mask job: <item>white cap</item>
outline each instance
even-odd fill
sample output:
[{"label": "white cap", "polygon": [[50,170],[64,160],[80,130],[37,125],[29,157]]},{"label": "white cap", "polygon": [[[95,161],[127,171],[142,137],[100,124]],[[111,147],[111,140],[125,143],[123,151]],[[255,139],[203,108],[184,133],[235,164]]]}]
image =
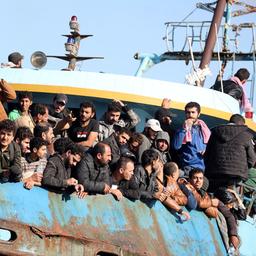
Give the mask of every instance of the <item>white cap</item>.
[{"label": "white cap", "polygon": [[156,132],[161,131],[162,131],[159,121],[155,119],[150,119],[146,122],[145,127],[149,127],[150,128],[154,131]]}]

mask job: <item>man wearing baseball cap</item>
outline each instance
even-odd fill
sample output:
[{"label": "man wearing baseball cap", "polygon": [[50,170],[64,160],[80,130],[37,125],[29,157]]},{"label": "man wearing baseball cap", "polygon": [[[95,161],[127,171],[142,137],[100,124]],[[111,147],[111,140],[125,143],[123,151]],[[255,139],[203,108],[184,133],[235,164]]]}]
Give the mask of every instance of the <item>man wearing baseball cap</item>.
[{"label": "man wearing baseball cap", "polygon": [[63,123],[64,127],[61,129],[59,130],[58,128],[55,132],[55,136],[60,135],[58,136],[65,137],[66,135],[66,131],[71,125],[73,120],[72,115],[72,113],[66,106],[68,102],[68,96],[62,93],[58,93],[60,94],[56,94],[53,99],[53,104],[48,107],[49,111],[49,119],[53,126],[56,126],[60,121]]},{"label": "man wearing baseball cap", "polygon": [[138,153],[139,162],[141,161],[141,157],[144,151],[151,148],[152,145],[159,131],[162,131],[159,121],[155,119],[150,119],[146,122],[145,127],[143,133],[142,132],[143,141],[139,148]]}]

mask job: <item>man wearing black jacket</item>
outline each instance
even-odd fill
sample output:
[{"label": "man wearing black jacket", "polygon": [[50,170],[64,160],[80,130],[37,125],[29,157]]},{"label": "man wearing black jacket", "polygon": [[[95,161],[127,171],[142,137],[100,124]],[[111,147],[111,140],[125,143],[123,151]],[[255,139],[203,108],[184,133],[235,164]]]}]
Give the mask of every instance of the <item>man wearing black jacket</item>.
[{"label": "man wearing black jacket", "polygon": [[93,148],[90,153],[86,153],[82,160],[78,164],[75,171],[77,176],[78,182],[84,186],[85,190],[91,194],[108,194],[110,191],[110,185],[109,176],[110,174],[109,163],[111,160],[111,148],[106,143],[99,142]]},{"label": "man wearing black jacket", "polygon": [[205,171],[205,175],[210,181],[210,190],[212,191],[221,186],[229,186],[235,185],[240,181],[244,181],[248,179],[248,169],[255,165],[256,157],[252,140],[253,136],[246,125],[243,117],[238,114],[232,115],[228,124],[218,126],[212,129],[210,138],[206,149],[205,158],[205,163],[206,167]]}]

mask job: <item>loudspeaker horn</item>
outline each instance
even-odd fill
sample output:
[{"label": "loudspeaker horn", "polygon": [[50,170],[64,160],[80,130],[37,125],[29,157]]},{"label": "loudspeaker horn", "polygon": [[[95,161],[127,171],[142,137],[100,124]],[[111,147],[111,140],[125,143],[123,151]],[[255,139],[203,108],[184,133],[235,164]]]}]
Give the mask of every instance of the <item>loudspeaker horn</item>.
[{"label": "loudspeaker horn", "polygon": [[32,65],[37,69],[39,69],[45,66],[47,62],[47,56],[41,51],[37,51],[35,52],[31,55],[31,56],[30,60]]}]

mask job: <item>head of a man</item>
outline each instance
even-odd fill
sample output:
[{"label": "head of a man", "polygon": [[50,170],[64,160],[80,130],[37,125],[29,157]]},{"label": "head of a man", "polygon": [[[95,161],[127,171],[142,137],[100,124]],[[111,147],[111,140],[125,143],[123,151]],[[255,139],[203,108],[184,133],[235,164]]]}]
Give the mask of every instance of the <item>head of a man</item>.
[{"label": "head of a man", "polygon": [[25,92],[20,92],[18,95],[18,100],[20,107],[21,112],[28,112],[31,105],[32,105],[33,101],[32,93],[27,91],[23,91]]},{"label": "head of a man", "polygon": [[119,180],[130,180],[132,177],[134,173],[134,163],[131,158],[123,157],[121,157],[118,161],[116,165],[115,171],[114,172],[119,178]]},{"label": "head of a man", "polygon": [[230,189],[228,189],[224,187],[220,187],[214,192],[214,196],[224,203],[229,209],[236,207],[238,203],[238,201],[236,197],[236,192]]},{"label": "head of a man", "polygon": [[130,139],[128,143],[128,146],[130,151],[135,154],[138,152],[139,148],[143,142],[143,138],[141,134],[136,132],[132,134]]},{"label": "head of a man", "polygon": [[68,101],[68,97],[64,94],[57,94],[53,99],[53,103],[54,109],[56,113],[60,113],[64,110],[66,105]]},{"label": "head of a man", "polygon": [[245,120],[243,116],[239,114],[233,114],[230,118],[229,123],[239,125],[245,125]]},{"label": "head of a man", "polygon": [[34,135],[35,137],[39,137],[45,140],[48,144],[49,145],[53,143],[54,139],[54,135],[52,126],[48,123],[39,123],[35,126],[34,131]]},{"label": "head of a man", "polygon": [[190,102],[186,104],[185,109],[185,118],[188,119],[192,119],[194,124],[196,122],[200,115],[201,109],[200,105],[196,102]]},{"label": "head of a man", "polygon": [[16,134],[14,139],[16,143],[20,145],[22,155],[26,155],[25,154],[30,152],[30,141],[34,136],[31,131],[28,127],[19,127],[17,130]]},{"label": "head of a man", "polygon": [[41,138],[37,137],[35,137],[30,140],[30,144],[31,154],[36,158],[41,159],[46,158],[47,154],[47,145],[46,141]]},{"label": "head of a man", "polygon": [[31,110],[31,114],[35,123],[46,122],[48,122],[49,113],[48,108],[46,105],[40,104],[35,104],[32,108]]},{"label": "head of a man", "polygon": [[54,147],[54,151],[60,154],[61,156],[64,152],[65,153],[67,146],[68,146],[74,142],[69,138],[67,137],[62,137],[55,140],[53,145]]},{"label": "head of a man", "polygon": [[174,162],[167,162],[164,166],[164,170],[163,168],[164,174],[165,176],[174,180],[175,181],[177,181],[179,177],[179,170],[178,165]]},{"label": "head of a man", "polygon": [[117,142],[119,146],[126,145],[130,138],[132,134],[132,132],[128,129],[124,127],[123,127],[121,128],[120,129],[120,130],[116,132],[116,136]]},{"label": "head of a man", "polygon": [[238,78],[239,78],[239,79],[243,85],[244,84],[245,84],[248,79],[250,76],[250,75],[249,71],[245,68],[242,68],[238,70],[234,76]]},{"label": "head of a man", "polygon": [[144,168],[148,170],[151,170],[151,172],[155,172],[155,171],[159,170],[159,168],[161,164],[161,161],[158,152],[152,149],[148,149],[143,152],[141,159],[141,163]]},{"label": "head of a man", "polygon": [[204,174],[203,170],[199,169],[195,169],[197,168],[193,169],[189,172],[189,181],[193,187],[197,190],[199,190],[203,187],[204,181]]},{"label": "head of a man", "polygon": [[94,118],[96,111],[94,104],[90,102],[84,102],[80,104],[80,113],[79,111],[80,117],[80,122],[82,123],[86,123],[93,118]]},{"label": "head of a man", "polygon": [[120,118],[122,110],[121,106],[119,105],[121,104],[114,103],[114,102],[110,104],[109,103],[108,108],[106,114],[106,122],[109,124],[114,124],[118,122]]},{"label": "head of a man", "polygon": [[176,117],[176,114],[172,113],[170,109],[164,108],[160,107],[162,108],[160,108],[156,111],[154,117],[155,115],[155,119],[156,119],[160,122],[161,126],[164,125],[162,126],[167,126],[171,125],[173,117]]},{"label": "head of a man", "polygon": [[15,135],[16,129],[15,122],[12,121],[8,119],[6,119],[0,122],[0,148],[1,146],[2,150],[6,150],[11,142],[13,141]]},{"label": "head of a man", "polygon": [[95,160],[100,166],[104,166],[108,165],[111,160],[111,150],[110,146],[104,143],[100,142],[93,147],[92,154]]},{"label": "head of a man", "polygon": [[167,132],[163,131],[159,131],[156,138],[155,143],[156,148],[161,152],[165,152],[169,150],[170,138],[169,134]]},{"label": "head of a man", "polygon": [[146,122],[144,131],[146,136],[151,140],[154,140],[156,137],[158,132],[161,131],[162,131],[159,121],[155,119],[150,119]]},{"label": "head of a man", "polygon": [[69,143],[65,149],[65,152],[61,155],[64,156],[64,160],[66,164],[70,167],[75,166],[80,162],[84,154],[84,148],[77,144],[73,143],[70,144]]},{"label": "head of a man", "polygon": [[18,52],[14,52],[10,54],[9,53],[8,60],[8,61],[13,63],[15,66],[13,67],[17,68],[21,68],[22,66],[22,62],[24,57]]}]

